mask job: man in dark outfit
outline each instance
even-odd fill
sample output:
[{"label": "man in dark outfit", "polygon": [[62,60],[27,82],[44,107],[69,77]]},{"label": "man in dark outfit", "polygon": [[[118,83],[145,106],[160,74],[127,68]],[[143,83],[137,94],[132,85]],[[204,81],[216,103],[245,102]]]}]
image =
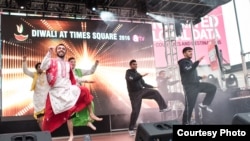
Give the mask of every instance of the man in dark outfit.
[{"label": "man in dark outfit", "polygon": [[141,105],[142,99],[154,99],[157,103],[161,112],[166,112],[171,110],[169,109],[168,109],[166,104],[163,98],[157,90],[153,89],[154,87],[148,84],[147,85],[143,79],[144,76],[148,75],[148,73],[142,74],[138,73],[137,70],[137,64],[136,60],[131,60],[129,63],[130,67],[131,68],[126,71],[126,77],[125,75],[127,86],[127,87],[131,103],[132,109],[130,120],[129,129],[129,133],[131,136],[134,135],[134,128],[140,112]]},{"label": "man in dark outfit", "polygon": [[209,112],[213,112],[211,108],[207,107],[211,104],[216,92],[216,86],[212,84],[199,81],[205,77],[202,77],[198,76],[196,68],[204,57],[204,56],[199,59],[193,63],[191,60],[192,56],[193,49],[190,47],[185,47],[182,52],[183,52],[184,58],[178,61],[179,66],[180,70],[181,80],[182,82],[185,95],[185,108],[183,113],[183,117],[182,121],[184,125],[186,125],[190,124],[191,117],[197,98],[199,93],[201,92],[206,93],[205,97],[202,103],[199,104],[199,106]]},{"label": "man in dark outfit", "polygon": [[176,84],[181,81],[177,80],[173,81],[170,81],[171,77],[167,77],[166,75],[166,71],[162,70],[159,73],[159,74],[156,79],[158,88],[159,91],[162,96],[165,97],[165,100],[167,104],[169,100],[179,100],[182,104],[183,102],[183,106],[185,103],[185,99],[183,94],[179,92],[169,92],[168,86],[171,86]]}]

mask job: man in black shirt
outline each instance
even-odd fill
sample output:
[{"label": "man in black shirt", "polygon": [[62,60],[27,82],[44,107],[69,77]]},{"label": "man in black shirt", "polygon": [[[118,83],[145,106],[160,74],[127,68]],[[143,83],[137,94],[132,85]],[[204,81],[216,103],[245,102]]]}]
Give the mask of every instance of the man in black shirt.
[{"label": "man in black shirt", "polygon": [[167,77],[166,75],[166,71],[162,70],[159,73],[159,74],[156,79],[157,83],[158,89],[160,93],[165,99],[165,100],[167,104],[169,100],[179,100],[182,104],[183,102],[183,106],[185,103],[185,99],[183,94],[179,92],[169,92],[168,87],[169,86],[175,85],[176,84],[180,82],[179,80],[171,81],[170,82],[171,77]]},{"label": "man in black shirt", "polygon": [[184,125],[190,124],[191,116],[199,93],[201,92],[206,93],[205,97],[202,103],[198,104],[200,105],[198,106],[210,112],[213,110],[208,107],[211,104],[216,92],[216,86],[212,84],[203,82],[200,82],[200,79],[204,79],[206,77],[202,77],[198,76],[197,71],[196,69],[200,62],[204,57],[204,56],[199,59],[195,62],[194,63],[191,61],[193,48],[189,47],[185,47],[182,52],[183,52],[184,58],[178,61],[179,66],[180,70],[181,79],[183,86],[185,94],[185,99],[186,99],[184,112],[182,121]]},{"label": "man in black shirt", "polygon": [[141,106],[142,99],[154,99],[157,103],[161,112],[166,112],[171,110],[169,109],[168,109],[166,104],[164,100],[160,94],[157,90],[153,89],[154,87],[148,84],[146,84],[142,77],[143,77],[149,74],[148,73],[142,74],[138,73],[137,70],[137,64],[136,60],[131,60],[129,63],[130,67],[131,68],[126,71],[126,77],[125,75],[127,86],[127,87],[131,103],[132,109],[129,126],[129,133],[130,135],[134,135],[134,128],[136,124],[137,119],[139,115]]}]

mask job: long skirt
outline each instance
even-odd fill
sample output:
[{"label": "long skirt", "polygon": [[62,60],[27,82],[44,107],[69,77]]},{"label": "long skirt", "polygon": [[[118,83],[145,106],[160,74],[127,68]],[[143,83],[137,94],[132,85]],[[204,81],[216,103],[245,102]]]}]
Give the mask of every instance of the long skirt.
[{"label": "long skirt", "polygon": [[53,110],[52,109],[51,102],[48,94],[48,97],[46,101],[45,112],[43,123],[43,127],[42,130],[47,131],[53,132],[54,131],[64,124],[72,115],[85,109],[92,102],[93,98],[93,97],[90,92],[86,87],[80,87],[81,91],[80,95],[76,103],[72,108],[68,110],[58,114],[54,114]]},{"label": "long skirt", "polygon": [[[86,108],[81,111],[76,113],[74,117],[72,118],[73,126],[86,126],[88,122],[95,122],[90,118],[88,108]],[[94,102],[91,102],[91,107],[94,113]]]}]

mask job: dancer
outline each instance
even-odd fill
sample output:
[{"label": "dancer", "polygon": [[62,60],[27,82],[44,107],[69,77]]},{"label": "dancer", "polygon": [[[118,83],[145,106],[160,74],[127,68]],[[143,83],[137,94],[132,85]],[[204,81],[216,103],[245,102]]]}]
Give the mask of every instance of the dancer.
[{"label": "dancer", "polygon": [[147,85],[143,79],[144,76],[148,75],[148,73],[142,74],[138,73],[137,70],[137,64],[136,60],[131,60],[129,63],[130,67],[131,68],[126,71],[125,80],[126,78],[127,87],[131,103],[132,109],[129,126],[129,132],[130,136],[134,136],[135,135],[134,128],[140,112],[141,105],[142,99],[154,99],[157,103],[161,112],[166,112],[171,110],[169,109],[168,109],[166,104],[164,100],[160,94],[157,90],[153,89],[154,87],[148,84]]},{"label": "dancer", "polygon": [[58,58],[51,58],[52,53],[53,51],[53,47],[49,48],[49,50],[42,62],[40,68],[46,71],[48,82],[51,87],[49,91],[49,94],[47,99],[43,124],[43,130],[47,130],[52,132],[58,128],[67,121],[67,123],[70,136],[68,141],[72,141],[74,137],[73,134],[73,124],[71,119],[74,114],[82,110],[87,107],[88,107],[90,118],[93,120],[101,121],[102,119],[97,117],[94,113],[90,105],[93,99],[93,97],[87,88],[76,85],[76,81],[69,63],[64,60],[67,51],[65,44],[60,44],[56,46],[55,51]]},{"label": "dancer", "polygon": [[179,100],[182,104],[183,102],[183,106],[185,103],[185,99],[183,94],[179,92],[169,92],[168,86],[174,85],[180,82],[179,80],[174,81],[170,81],[171,77],[167,77],[166,75],[166,71],[162,70],[159,73],[159,74],[156,79],[159,92],[160,92],[165,99],[165,100],[167,104],[169,100]]},{"label": "dancer", "polygon": [[87,70],[85,69],[75,68],[76,64],[76,61],[74,57],[70,57],[68,60],[71,65],[73,73],[74,73],[75,78],[79,85],[81,85],[81,83],[88,83],[93,81],[90,81],[86,80],[82,77],[85,76],[90,75],[94,73],[99,63],[99,62],[97,59],[95,63],[91,68],[92,69]]},{"label": "dancer", "polygon": [[42,129],[42,121],[43,121],[45,105],[48,92],[50,88],[50,87],[47,81],[46,74],[46,73],[41,70],[40,67],[41,63],[39,62],[35,64],[35,66],[36,72],[31,72],[33,71],[28,70],[26,59],[26,56],[23,56],[23,71],[24,73],[34,79],[33,80],[31,87],[31,91],[34,91],[33,98],[34,113],[34,117],[37,121],[39,125],[40,129]]},{"label": "dancer", "polygon": [[[94,73],[98,65],[99,61],[97,59],[96,61],[94,65],[93,65],[91,69],[87,70],[76,68],[75,69],[76,63],[76,61],[74,57],[70,57],[68,60],[71,65],[75,78],[80,87],[82,82],[86,83],[93,82],[83,79],[83,76],[90,75]],[[77,112],[74,118],[72,118],[73,125],[76,126],[87,126],[91,128],[92,130],[96,130],[96,127],[92,124],[93,120],[92,121],[89,115],[89,113],[87,107],[85,109],[79,112]],[[91,105],[91,107],[94,112],[94,103],[92,100],[90,107]]]},{"label": "dancer", "polygon": [[193,48],[189,47],[185,47],[182,51],[184,56],[184,58],[178,61],[179,66],[180,70],[181,79],[183,86],[183,87],[185,94],[185,107],[183,115],[182,124],[186,125],[190,124],[191,117],[197,98],[199,93],[202,92],[206,93],[206,95],[202,103],[199,104],[199,106],[207,111],[212,112],[213,112],[211,108],[209,106],[212,102],[216,92],[217,87],[212,84],[203,82],[200,82],[200,79],[204,79],[206,77],[199,77],[196,69],[199,64],[204,57],[204,56],[199,59],[195,62],[194,63],[191,61]]}]

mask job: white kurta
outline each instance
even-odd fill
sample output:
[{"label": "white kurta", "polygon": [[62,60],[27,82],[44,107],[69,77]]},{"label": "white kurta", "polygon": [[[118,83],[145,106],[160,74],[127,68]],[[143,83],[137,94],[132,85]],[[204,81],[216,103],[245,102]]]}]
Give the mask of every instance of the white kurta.
[{"label": "white kurta", "polygon": [[[33,97],[33,101],[34,111],[36,112],[40,112],[45,109],[45,105],[48,92],[50,88],[49,84],[48,84],[46,75],[47,74],[43,73],[39,75],[38,76],[35,87]],[[33,78],[34,80],[34,73],[28,70],[26,62],[23,62],[23,72],[27,75]]]},{"label": "white kurta", "polygon": [[36,84],[33,97],[34,104],[34,108],[35,112],[39,112],[45,109],[45,105],[47,97],[50,87],[47,80],[46,73],[42,73],[38,78]]},{"label": "white kurta", "polygon": [[[57,61],[58,70],[57,75],[56,81],[54,85],[50,88],[49,93],[51,103],[54,114],[58,114],[68,110],[74,106],[78,99],[80,95],[80,88],[76,85],[72,85],[69,77],[70,65],[68,62],[64,61],[63,61],[58,58]],[[49,69],[51,61],[51,55],[49,51],[48,53],[43,60],[41,66],[39,67],[43,70],[45,70]]]}]

